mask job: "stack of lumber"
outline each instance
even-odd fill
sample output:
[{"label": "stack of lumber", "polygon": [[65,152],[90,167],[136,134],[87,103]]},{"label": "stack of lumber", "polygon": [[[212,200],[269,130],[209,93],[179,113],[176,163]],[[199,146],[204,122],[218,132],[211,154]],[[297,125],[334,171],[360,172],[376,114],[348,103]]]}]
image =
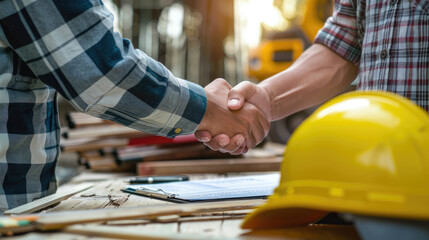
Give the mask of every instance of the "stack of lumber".
[{"label": "stack of lumber", "polygon": [[79,162],[94,171],[135,171],[140,175],[180,174],[193,173],[216,173],[254,171],[275,171],[279,169],[283,145],[277,153],[266,155],[267,151],[263,151],[262,157],[249,155],[246,159],[241,156],[236,156],[211,150],[197,140],[194,135],[179,136],[173,139],[150,135],[118,124],[107,120],[103,120],[80,112],[70,112],[67,117],[69,129],[63,129],[61,148],[63,152],[77,152],[80,158]]}]

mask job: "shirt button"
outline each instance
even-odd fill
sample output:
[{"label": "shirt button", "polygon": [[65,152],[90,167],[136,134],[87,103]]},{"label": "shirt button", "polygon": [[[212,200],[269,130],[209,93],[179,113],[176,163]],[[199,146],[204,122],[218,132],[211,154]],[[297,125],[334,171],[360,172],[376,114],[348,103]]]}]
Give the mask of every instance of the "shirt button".
[{"label": "shirt button", "polygon": [[176,128],[175,131],[176,134],[179,134],[180,133],[182,129],[180,128]]},{"label": "shirt button", "polygon": [[382,50],[380,54],[381,59],[386,59],[388,55],[387,50]]}]

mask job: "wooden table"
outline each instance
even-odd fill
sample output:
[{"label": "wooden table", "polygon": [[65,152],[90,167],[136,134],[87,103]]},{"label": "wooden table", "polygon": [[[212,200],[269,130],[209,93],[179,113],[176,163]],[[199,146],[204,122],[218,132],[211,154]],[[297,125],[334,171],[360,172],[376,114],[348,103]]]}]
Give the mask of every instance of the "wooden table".
[{"label": "wooden table", "polygon": [[[311,226],[268,231],[251,232],[240,228],[243,216],[251,210],[242,210],[223,215],[190,217],[186,218],[178,218],[170,217],[156,220],[160,222],[151,222],[147,220],[124,220],[82,225],[75,225],[66,232],[35,232],[4,239],[62,239],[66,240],[95,239],[108,239],[112,237],[132,239],[251,239],[356,239],[360,239],[353,226],[328,225],[317,225]],[[45,212],[57,212],[61,211],[112,208],[142,207],[170,205],[175,203],[130,194],[120,191],[127,183],[123,175],[103,174],[85,173],[75,178],[71,183],[61,187],[62,189],[71,187],[84,182],[93,182],[95,186],[83,192],[79,193],[44,211]],[[225,177],[227,175],[190,175],[191,180]],[[88,227],[99,230],[91,234],[76,234],[76,232],[84,230]],[[228,174],[228,176],[237,176],[237,174]]]}]

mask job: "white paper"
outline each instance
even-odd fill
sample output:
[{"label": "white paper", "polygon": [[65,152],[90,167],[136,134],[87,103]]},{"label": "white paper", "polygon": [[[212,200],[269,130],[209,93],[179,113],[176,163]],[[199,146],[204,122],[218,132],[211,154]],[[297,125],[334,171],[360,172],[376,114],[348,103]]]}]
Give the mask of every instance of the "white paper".
[{"label": "white paper", "polygon": [[279,184],[280,175],[278,172],[273,174],[255,175],[240,177],[232,177],[220,179],[199,180],[193,181],[184,181],[167,183],[155,184],[128,185],[127,188],[134,190],[147,191],[151,191],[168,195],[174,194],[174,198],[190,201],[221,200],[220,199],[246,198],[259,197],[266,197],[272,194],[274,190]]}]

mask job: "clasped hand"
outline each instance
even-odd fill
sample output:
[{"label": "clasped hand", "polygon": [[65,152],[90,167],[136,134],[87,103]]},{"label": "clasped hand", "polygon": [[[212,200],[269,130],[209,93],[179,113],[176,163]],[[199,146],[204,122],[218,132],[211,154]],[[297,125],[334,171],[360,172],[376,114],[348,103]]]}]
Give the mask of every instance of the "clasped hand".
[{"label": "clasped hand", "polygon": [[232,88],[230,84],[223,79],[216,79],[206,86],[205,90],[207,98],[207,107],[206,112],[195,134],[198,139],[213,150],[217,150],[223,152],[228,152],[234,155],[243,153],[259,144],[267,135],[270,127],[271,113],[271,108],[268,94],[256,85],[249,82],[243,82]]}]

